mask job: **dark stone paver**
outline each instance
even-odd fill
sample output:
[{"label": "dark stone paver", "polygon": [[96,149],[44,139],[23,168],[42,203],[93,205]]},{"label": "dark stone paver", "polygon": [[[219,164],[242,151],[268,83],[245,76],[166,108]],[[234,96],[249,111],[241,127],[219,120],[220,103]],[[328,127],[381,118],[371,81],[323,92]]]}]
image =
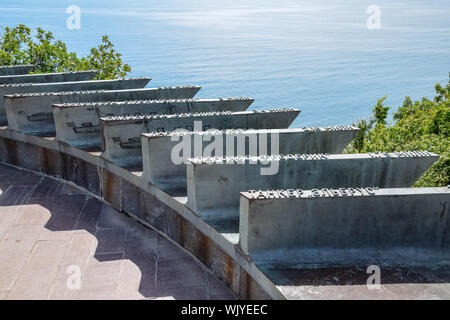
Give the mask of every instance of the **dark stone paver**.
[{"label": "dark stone paver", "polygon": [[177,289],[185,286],[188,287],[197,287],[206,286],[206,275],[202,270],[198,268],[197,263],[193,261],[190,257],[185,257],[180,259],[167,261],[158,262],[157,267],[158,267],[157,276],[157,292],[159,295],[166,296],[170,295],[171,289]]},{"label": "dark stone paver", "polygon": [[83,209],[86,199],[86,195],[58,195],[56,202],[53,207],[52,212],[53,213],[51,218],[46,225],[46,228],[53,231],[69,230],[73,230],[81,214],[81,210]]},{"label": "dark stone paver", "polygon": [[80,189],[68,184],[0,164],[0,284],[0,299],[227,299],[235,298],[226,287],[181,249],[155,232],[118,212],[97,199],[91,198]]},{"label": "dark stone paver", "polygon": [[22,172],[16,176],[12,183],[12,185],[17,187],[20,186],[34,186],[38,185],[42,177],[38,175],[33,174],[33,173],[26,172]]},{"label": "dark stone paver", "polygon": [[97,228],[95,235],[98,241],[97,252],[98,254],[105,253],[119,253],[119,252],[123,254],[125,247],[127,236],[127,231],[122,228]]},{"label": "dark stone paver", "polygon": [[76,226],[76,230],[83,229],[91,233],[95,233],[96,231],[98,221],[103,205],[102,201],[92,198],[87,199],[85,205],[77,222]]},{"label": "dark stone paver", "polygon": [[42,180],[37,186],[32,195],[31,194],[31,199],[38,198],[54,198],[53,196],[57,194],[61,187],[60,183],[53,179],[45,177]]}]

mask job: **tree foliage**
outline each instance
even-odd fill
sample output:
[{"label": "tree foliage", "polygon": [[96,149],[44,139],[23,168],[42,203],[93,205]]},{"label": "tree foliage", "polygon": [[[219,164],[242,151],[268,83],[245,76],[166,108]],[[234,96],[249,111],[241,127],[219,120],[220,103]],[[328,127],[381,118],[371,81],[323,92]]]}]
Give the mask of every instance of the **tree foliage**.
[{"label": "tree foliage", "polygon": [[419,101],[413,101],[410,97],[406,97],[403,104],[393,115],[393,120],[391,124],[386,124],[387,113],[390,108],[383,105],[386,97],[379,99],[373,110],[373,116],[368,120],[361,120],[354,125],[360,128],[360,132],[345,150],[349,153],[357,153],[383,151],[387,152],[400,151],[425,150],[439,154],[441,158],[415,183],[416,187],[435,186],[445,186],[450,185],[450,140],[449,136],[450,126],[450,79],[445,88],[439,84],[435,85],[436,95],[432,100],[425,98]]},{"label": "tree foliage", "polygon": [[69,52],[65,43],[59,40],[56,40],[51,32],[38,28],[35,35],[33,37],[31,29],[23,25],[19,25],[13,28],[5,27],[0,33],[0,65],[8,65],[31,64],[35,65],[34,73],[66,72],[73,71],[94,70],[98,71],[97,79],[111,79],[119,77],[124,77],[132,70],[128,64],[124,64],[121,58],[121,54],[116,51],[113,44],[107,36],[103,36],[101,44],[91,50],[88,56],[79,58],[74,52]]}]

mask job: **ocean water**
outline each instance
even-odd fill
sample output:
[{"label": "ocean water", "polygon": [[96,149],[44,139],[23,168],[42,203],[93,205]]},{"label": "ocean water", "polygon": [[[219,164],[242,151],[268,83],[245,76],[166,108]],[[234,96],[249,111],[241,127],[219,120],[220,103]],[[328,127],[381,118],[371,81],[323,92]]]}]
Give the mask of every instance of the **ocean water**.
[{"label": "ocean water", "polygon": [[[34,28],[39,26],[53,32],[57,38],[66,42],[70,50],[84,56],[101,41],[101,36],[107,33],[123,56],[123,60],[132,66],[132,76],[149,76],[153,78],[149,86],[165,86],[191,84],[201,85],[202,89],[197,97],[204,98],[250,96],[256,99],[251,109],[263,109],[279,107],[297,107],[303,110],[293,127],[347,124],[369,116],[377,99],[388,95],[386,103],[396,109],[407,95],[415,99],[433,96],[435,83],[447,83],[450,70],[450,1],[425,0],[391,1],[348,1],[336,0],[302,1],[230,0],[222,1],[200,0],[132,0],[126,1],[50,0],[44,1],[0,0],[0,26],[14,26],[21,23]],[[81,8],[81,29],[67,29],[66,21],[69,16],[65,8],[75,4]],[[368,29],[366,23],[370,15],[366,11],[371,4],[380,7],[380,29]]]}]

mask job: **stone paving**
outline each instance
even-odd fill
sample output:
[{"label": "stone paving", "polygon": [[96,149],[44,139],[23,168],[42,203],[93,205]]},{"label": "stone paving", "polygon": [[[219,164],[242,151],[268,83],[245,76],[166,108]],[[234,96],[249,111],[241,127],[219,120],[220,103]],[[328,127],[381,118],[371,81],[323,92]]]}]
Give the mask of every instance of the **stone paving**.
[{"label": "stone paving", "polygon": [[90,197],[80,189],[69,184],[0,164],[0,299],[236,299],[225,285],[207,271],[195,260],[181,249],[156,233],[110,207],[99,200]]}]

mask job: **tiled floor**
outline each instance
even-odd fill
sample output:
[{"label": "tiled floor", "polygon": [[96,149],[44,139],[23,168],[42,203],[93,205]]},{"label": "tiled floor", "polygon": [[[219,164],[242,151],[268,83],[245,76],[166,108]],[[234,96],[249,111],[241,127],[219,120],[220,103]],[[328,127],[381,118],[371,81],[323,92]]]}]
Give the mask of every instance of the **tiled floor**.
[{"label": "tiled floor", "polygon": [[224,285],[206,271],[191,257],[179,248],[153,231],[146,228],[96,199],[90,198],[79,189],[67,184],[0,164],[0,299],[204,299],[235,299]]}]

